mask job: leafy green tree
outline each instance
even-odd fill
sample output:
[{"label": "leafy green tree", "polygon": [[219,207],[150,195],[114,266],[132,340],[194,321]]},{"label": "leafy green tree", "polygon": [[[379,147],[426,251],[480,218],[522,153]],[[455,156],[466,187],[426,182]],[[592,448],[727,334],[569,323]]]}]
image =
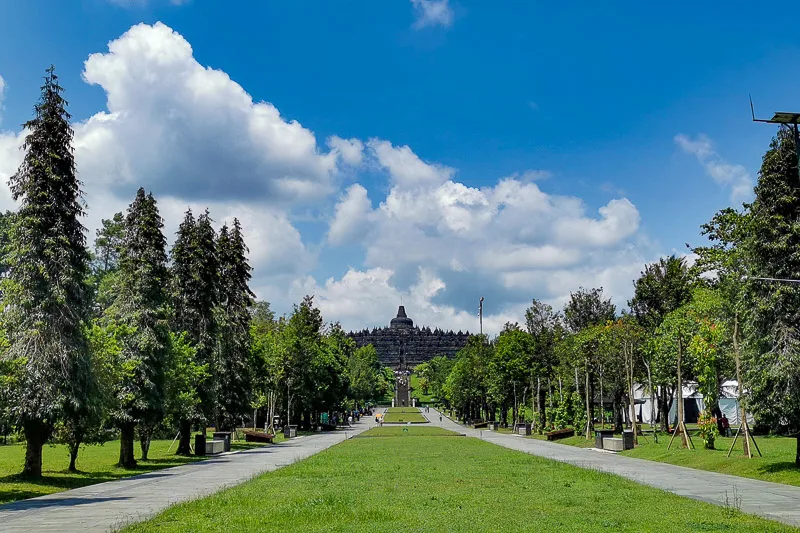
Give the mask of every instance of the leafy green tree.
[{"label": "leafy green tree", "polygon": [[493,418],[494,409],[488,406],[488,386],[487,381],[490,363],[494,354],[494,346],[489,343],[485,335],[471,335],[468,340],[466,346],[457,353],[455,361],[443,387],[444,395],[452,406],[465,418],[475,419],[480,418],[482,410],[487,412],[487,416]]},{"label": "leafy green tree", "polygon": [[5,213],[0,213],[0,279],[5,278],[11,267],[9,260],[9,256],[11,241],[11,233],[14,223],[16,213],[7,210]]},{"label": "leafy green tree", "polygon": [[24,141],[25,159],[9,181],[12,197],[21,203],[11,234],[9,261],[13,266],[4,288],[10,347],[4,358],[11,360],[20,373],[14,377],[13,412],[25,435],[27,449],[22,476],[37,478],[41,476],[42,448],[58,421],[81,418],[91,404],[94,387],[90,353],[84,329],[89,310],[90,296],[86,281],[89,271],[89,256],[86,246],[85,229],[79,221],[84,212],[80,183],[77,178],[72,145],[73,132],[69,122],[70,118],[54,68],[50,66],[41,89],[41,99],[35,107],[35,117],[23,126],[30,132]]},{"label": "leafy green tree", "polygon": [[217,317],[217,343],[216,372],[219,382],[217,404],[217,427],[228,429],[234,428],[236,421],[246,413],[249,403],[252,377],[250,363],[251,344],[250,325],[251,316],[250,312],[254,296],[249,286],[251,268],[247,261],[246,254],[248,250],[245,244],[238,219],[234,219],[233,230],[229,233],[227,226],[223,226],[218,237],[216,247],[220,269],[219,282],[219,307]]},{"label": "leafy green tree", "polygon": [[610,299],[603,299],[603,288],[585,289],[581,287],[575,292],[570,294],[570,298],[564,308],[564,321],[567,327],[571,332],[575,333],[592,326],[603,324],[615,318],[616,310]]},{"label": "leafy green tree", "polygon": [[748,346],[745,364],[748,385],[751,393],[747,403],[759,421],[770,425],[773,429],[798,435],[796,463],[800,467],[800,339],[797,328],[800,323],[800,286],[792,283],[769,283],[754,278],[758,277],[800,279],[800,256],[796,252],[800,247],[800,191],[794,137],[790,128],[783,126],[763,157],[753,203],[749,205],[750,219],[746,227],[747,235],[744,245],[749,277],[744,288]]},{"label": "leafy green tree", "polygon": [[187,339],[185,333],[178,334],[170,333],[170,343],[169,358],[166,372],[165,403],[165,419],[170,427],[179,427],[180,436],[191,432],[190,421],[196,420],[201,416],[199,391],[202,387],[203,383],[209,377],[208,364],[198,364],[196,356],[196,349]]},{"label": "leafy green tree", "polygon": [[446,356],[437,356],[426,362],[418,366],[416,371],[420,378],[420,383],[423,379],[428,387],[424,394],[429,394],[435,398],[438,403],[443,403],[446,405],[449,403],[444,392],[444,387],[448,377],[452,370],[454,364],[454,360]]},{"label": "leafy green tree", "polygon": [[592,327],[603,325],[615,318],[616,310],[610,299],[603,299],[603,288],[585,289],[581,287],[575,292],[570,294],[570,298],[564,308],[564,322],[570,332],[580,335],[579,342],[580,350],[576,353],[583,358],[582,365],[580,361],[574,361],[574,369],[583,366],[588,376],[588,391],[586,403],[587,414],[590,424],[587,428],[587,436],[593,419],[593,400],[595,396],[595,386],[597,379],[599,348],[599,338],[600,332],[591,330]]},{"label": "leafy green tree", "polygon": [[355,349],[349,359],[347,367],[347,375],[350,386],[350,394],[353,399],[362,404],[367,401],[374,399],[378,390],[381,368],[377,353],[372,344]]},{"label": "leafy green tree", "polygon": [[660,325],[666,315],[689,301],[692,295],[694,280],[684,259],[672,255],[647,265],[634,284],[634,296],[629,302],[630,309],[639,322],[647,331],[652,332]]},{"label": "leafy green tree", "polygon": [[533,338],[533,350],[530,377],[530,384],[532,394],[536,399],[538,418],[536,422],[537,430],[542,431],[545,426],[545,406],[547,390],[547,384],[554,376],[555,369],[558,364],[556,348],[564,335],[562,316],[549,305],[535,299],[525,313],[527,331]]},{"label": "leafy green tree", "polygon": [[320,310],[314,306],[313,297],[307,295],[299,305],[295,305],[292,313],[281,331],[282,335],[281,348],[281,365],[286,389],[287,421],[291,423],[292,404],[296,407],[295,414],[299,413],[307,418],[317,397],[315,378],[318,369],[314,366],[321,355],[323,331],[323,320]]},{"label": "leafy green tree", "polygon": [[507,325],[497,338],[495,345],[494,354],[488,366],[488,392],[491,399],[500,406],[501,416],[501,423],[506,424],[508,406],[512,407],[512,419],[516,424],[519,420],[519,409],[521,400],[529,387],[528,376],[534,350],[533,340],[530,334],[515,327]]},{"label": "leafy green tree", "polygon": [[124,400],[117,409],[116,422],[120,429],[120,466],[135,467],[133,442],[135,425],[140,424],[140,430],[145,436],[143,440],[142,458],[146,461],[149,445],[148,430],[160,422],[164,418],[165,375],[169,358],[170,338],[167,309],[168,301],[168,277],[166,239],[162,232],[163,225],[154,197],[140,188],[125,217],[125,236],[119,263],[120,276],[118,296],[107,314],[116,322],[129,328],[130,334],[123,336],[122,364],[128,371],[118,387]]},{"label": "leafy green tree", "polygon": [[356,350],[355,342],[344,332],[338,323],[334,323],[327,330],[322,340],[321,347],[313,361],[310,369],[315,386],[310,412],[306,415],[306,425],[308,425],[312,413],[321,413],[344,407],[350,387],[348,365]]},{"label": "leafy green tree", "polygon": [[251,317],[250,326],[251,345],[250,356],[250,367],[253,373],[252,385],[253,389],[251,406],[254,410],[254,423],[255,425],[259,409],[267,408],[268,425],[271,424],[279,393],[279,389],[283,381],[283,369],[282,330],[285,325],[284,320],[276,320],[268,302],[259,301],[254,303],[250,310]]}]

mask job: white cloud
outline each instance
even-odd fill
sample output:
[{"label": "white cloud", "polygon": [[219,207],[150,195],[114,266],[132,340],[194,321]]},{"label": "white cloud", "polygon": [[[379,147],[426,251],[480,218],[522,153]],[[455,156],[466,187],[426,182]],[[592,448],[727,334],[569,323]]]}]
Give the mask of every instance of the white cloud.
[{"label": "white cloud", "polygon": [[334,217],[330,224],[328,239],[332,244],[337,245],[357,241],[364,237],[369,228],[368,224],[372,209],[371,203],[367,195],[367,190],[359,184],[355,184],[349,187],[336,206]]},{"label": "white cloud", "polygon": [[9,178],[15,174],[23,159],[24,153],[21,149],[25,133],[0,132],[0,211],[11,210],[16,208],[15,202],[12,199],[11,193],[7,185]]},{"label": "white cloud", "polygon": [[674,141],[684,152],[694,155],[710,177],[721,186],[731,187],[731,201],[741,201],[751,197],[753,193],[753,179],[745,168],[741,165],[728,163],[715,152],[711,140],[705,135],[701,134],[693,139],[683,134],[675,135]]},{"label": "white cloud", "polygon": [[[339,280],[330,278],[321,286],[309,277],[297,281],[292,287],[293,298],[297,300],[306,294],[315,295],[315,301],[324,315],[340,322],[345,329],[354,330],[387,325],[402,301],[415,324],[478,333],[477,302],[473,312],[458,309],[452,306],[432,304],[431,300],[435,295],[445,289],[446,285],[444,281],[425,268],[418,268],[412,285],[406,289],[399,289],[392,282],[393,273],[390,269],[374,268],[362,271],[351,269]],[[485,332],[499,332],[505,322],[518,320],[525,307],[491,312],[492,303],[486,303],[483,320]]]},{"label": "white cloud", "polygon": [[[197,214],[209,207],[217,227],[236,216],[241,220],[254,269],[253,289],[259,297],[270,300],[277,312],[285,312],[306,293],[315,294],[327,320],[339,320],[348,328],[386,324],[402,298],[417,324],[476,331],[478,296],[486,296],[484,330],[496,334],[506,321],[522,321],[525,305],[535,296],[559,305],[579,286],[603,286],[619,306],[630,296],[631,282],[650,255],[640,241],[638,209],[621,194],[592,213],[579,197],[549,194],[538,184],[551,173],[532,169],[477,188],[458,181],[454,168],[420,158],[410,147],[375,138],[367,142],[330,135],[321,148],[313,133],[296,121],[283,117],[272,103],[257,102],[223,72],[199,65],[188,42],[165,25],[137,25],[109,44],[109,52],[88,57],[83,79],[104,89],[108,108],[73,126],[77,167],[85,185],[91,241],[101,219],[126,209],[140,184],[156,194],[170,242],[188,206]],[[327,244],[361,244],[364,256],[352,258],[348,272],[319,284],[310,274],[324,258],[322,244],[307,241],[294,223],[298,211],[313,220],[328,219]],[[5,183],[22,161],[22,133],[0,133],[0,180]],[[342,177],[365,169],[386,175],[387,190],[355,184],[341,190]],[[0,210],[13,207],[8,188],[0,185]],[[331,194],[340,196],[331,214],[324,213]],[[344,265],[326,265],[331,272]]]},{"label": "white cloud", "polygon": [[[85,191],[88,215],[84,220],[90,245],[101,220],[126,209],[140,185],[155,193],[165,224],[165,232],[170,243],[187,207],[198,214],[208,207],[218,227],[235,216],[240,219],[250,251],[256,290],[267,290],[258,296],[279,299],[293,280],[316,267],[318,251],[306,244],[292,221],[292,206],[300,202],[319,207],[315,200],[337,190],[336,178],[339,163],[355,164],[363,145],[359,140],[332,138],[330,152],[321,152],[312,133],[296,121],[284,119],[272,104],[256,102],[223,72],[203,67],[193,58],[191,45],[164,24],[142,25],[135,26],[110,44],[108,53],[91,55],[85,63],[84,80],[104,88],[108,108],[73,126],[76,163]],[[22,133],[0,132],[0,209],[15,208],[6,183],[22,162]]]},{"label": "white cloud", "polygon": [[454,15],[452,10],[449,5],[448,0],[411,0],[415,16],[415,21],[412,27],[418,29],[435,26],[439,26],[448,27],[452,26]]},{"label": "white cloud", "polygon": [[[101,86],[106,93],[108,110],[97,114],[75,128],[81,142],[76,142],[76,156],[85,162],[81,172],[115,187],[143,185],[160,193],[198,198],[263,199],[275,203],[316,201],[335,191],[334,179],[342,147],[327,153],[321,151],[313,133],[296,121],[284,118],[273,104],[256,101],[224,72],[201,66],[195,59],[190,44],[180,35],[164,24],[134,26],[119,38],[109,43],[109,52],[91,55],[85,63],[83,77],[88,83]],[[349,146],[343,158],[353,161],[355,149]]]},{"label": "white cloud", "polygon": [[388,171],[392,183],[403,188],[441,184],[453,177],[455,171],[451,168],[436,164],[430,164],[423,161],[407,146],[395,147],[388,141],[372,139],[368,142],[368,146],[375,157],[379,165]]},{"label": "white cloud", "polygon": [[599,212],[602,218],[599,220],[582,217],[560,219],[555,226],[556,236],[561,242],[575,245],[604,246],[615,243],[633,234],[639,228],[640,216],[635,206],[626,198],[612,200],[606,205],[600,208]]},{"label": "white cloud", "polygon": [[[533,171],[498,180],[494,185],[475,189],[455,180],[455,169],[423,161],[407,146],[395,147],[386,141],[374,139],[367,144],[371,155],[388,175],[391,190],[374,209],[363,187],[354,184],[340,200],[328,234],[331,244],[361,240],[366,258],[362,269],[352,268],[341,280],[329,279],[322,288],[306,283],[306,290],[317,292],[331,309],[351,310],[365,321],[383,318],[401,297],[408,300],[407,309],[432,326],[460,328],[474,319],[460,311],[472,295],[480,292],[497,307],[497,319],[489,322],[486,331],[497,333],[507,319],[522,320],[523,301],[535,296],[561,305],[578,286],[606,286],[606,291],[622,308],[631,294],[633,280],[651,255],[638,237],[640,214],[627,198],[612,199],[592,217],[580,198],[545,193],[534,180],[550,174],[543,171]],[[355,295],[362,289],[353,287],[357,279],[359,284],[369,283],[368,304]],[[423,272],[429,282],[427,292],[417,288]],[[352,288],[352,295],[344,287]]]},{"label": "white cloud", "polygon": [[359,139],[343,139],[337,136],[332,136],[328,138],[327,143],[331,150],[341,157],[342,161],[352,166],[359,166],[362,162],[363,157],[364,145]]}]

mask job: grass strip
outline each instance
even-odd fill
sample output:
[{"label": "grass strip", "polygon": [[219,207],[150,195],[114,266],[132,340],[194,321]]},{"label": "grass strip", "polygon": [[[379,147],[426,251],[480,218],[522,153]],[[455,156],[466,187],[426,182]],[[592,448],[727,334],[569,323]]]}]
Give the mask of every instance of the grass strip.
[{"label": "grass strip", "polygon": [[210,497],[178,505],[147,521],[124,529],[127,533],[150,532],[253,531],[354,532],[415,532],[548,531],[571,532],[600,531],[688,531],[765,532],[797,530],[774,522],[643,486],[617,476],[579,468],[503,448],[472,438],[426,437],[412,438],[400,437],[354,438],[298,463],[264,475]]}]

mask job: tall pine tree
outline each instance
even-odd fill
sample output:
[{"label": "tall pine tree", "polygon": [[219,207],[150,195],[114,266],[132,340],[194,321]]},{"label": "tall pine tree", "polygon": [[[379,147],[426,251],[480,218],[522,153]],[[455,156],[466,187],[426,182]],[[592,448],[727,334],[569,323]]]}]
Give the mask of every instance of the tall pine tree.
[{"label": "tall pine tree", "polygon": [[[216,349],[216,319],[215,315],[219,292],[219,275],[215,233],[207,210],[195,220],[189,209],[179,229],[172,251],[172,287],[174,309],[173,328],[176,333],[186,332],[188,340],[196,350],[196,363],[207,366],[210,374],[203,382],[198,392],[200,403],[199,409],[205,420],[214,420],[217,410],[216,401],[219,382],[214,361]],[[182,420],[180,424],[181,438],[178,453],[189,454],[191,420]]]},{"label": "tall pine tree", "polygon": [[20,362],[13,402],[15,415],[25,434],[27,450],[22,475],[29,477],[41,477],[42,448],[58,419],[77,418],[90,407],[93,381],[89,349],[83,326],[88,315],[90,295],[86,281],[89,271],[89,256],[86,246],[85,229],[79,220],[84,214],[81,185],[77,177],[72,145],[73,135],[66,106],[54,67],[49,67],[41,92],[41,99],[35,107],[35,117],[23,126],[30,132],[23,145],[26,152],[23,162],[9,183],[13,198],[21,203],[11,234],[10,262],[13,266],[5,290],[10,345],[7,356]]},{"label": "tall pine tree", "polygon": [[124,336],[120,367],[124,369],[117,396],[121,401],[115,417],[121,431],[119,465],[129,467],[134,466],[134,427],[139,423],[142,436],[142,459],[147,459],[150,429],[164,417],[165,373],[170,351],[170,332],[167,320],[168,282],[166,239],[162,232],[163,225],[154,197],[140,188],[134,201],[129,207],[125,221],[125,235],[119,262],[119,292],[108,314],[130,331]]},{"label": "tall pine tree", "polygon": [[227,226],[223,226],[217,240],[217,250],[220,273],[220,298],[217,318],[218,328],[217,375],[219,380],[217,422],[217,427],[229,429],[234,427],[237,420],[248,411],[252,377],[250,373],[249,357],[251,344],[250,327],[250,309],[254,301],[254,295],[249,287],[251,268],[247,261],[247,249],[238,219],[234,219],[233,228],[229,233]]}]

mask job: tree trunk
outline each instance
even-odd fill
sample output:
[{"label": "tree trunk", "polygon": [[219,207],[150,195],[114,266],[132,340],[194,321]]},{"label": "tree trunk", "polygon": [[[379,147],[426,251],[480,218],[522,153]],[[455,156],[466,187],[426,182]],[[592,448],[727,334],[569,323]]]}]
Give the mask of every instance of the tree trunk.
[{"label": "tree trunk", "polygon": [[[589,380],[588,384],[589,390],[589,410],[588,414],[590,423],[594,424],[593,423],[594,415],[594,399],[596,396],[596,383],[595,374],[593,371],[589,373]],[[600,398],[600,404],[601,418],[604,414],[603,402],[603,398]]]},{"label": "tree trunk", "polygon": [[622,399],[622,395],[619,391],[615,393],[614,402],[614,421],[615,431],[621,432],[624,426],[623,417],[623,412],[624,412]]},{"label": "tree trunk", "polygon": [[537,428],[540,432],[544,431],[545,419],[545,413],[546,391],[541,386],[540,379],[537,382],[537,400],[538,404],[537,407],[538,415],[537,424]]},{"label": "tree trunk", "polygon": [[120,430],[120,454],[118,464],[118,466],[129,468],[133,468],[137,465],[134,455],[134,436],[135,422],[127,422],[122,424]]},{"label": "tree trunk", "polygon": [[141,458],[142,461],[148,461],[148,454],[151,440],[150,431],[144,429],[140,429],[140,436]]},{"label": "tree trunk", "polygon": [[78,440],[72,443],[67,447],[69,447],[70,461],[68,471],[73,472],[77,472],[76,463],[77,458],[81,442],[82,441]]},{"label": "tree trunk", "polygon": [[[800,433],[799,433],[796,438],[796,457],[795,459],[796,467],[800,467]],[[748,434],[743,437],[747,439],[749,435],[749,431]]]},{"label": "tree trunk", "polygon": [[669,432],[669,413],[672,402],[672,398],[668,391],[668,387],[664,386],[661,390],[658,400],[661,417],[660,425],[661,424],[662,431]]},{"label": "tree trunk", "polygon": [[24,423],[23,428],[26,440],[26,451],[24,467],[21,476],[25,478],[32,479],[40,478],[42,474],[42,450],[49,433],[47,426],[43,423],[39,421],[28,421]]},{"label": "tree trunk", "polygon": [[191,455],[191,423],[187,420],[180,420],[180,436],[178,448],[176,454],[187,456]]}]

